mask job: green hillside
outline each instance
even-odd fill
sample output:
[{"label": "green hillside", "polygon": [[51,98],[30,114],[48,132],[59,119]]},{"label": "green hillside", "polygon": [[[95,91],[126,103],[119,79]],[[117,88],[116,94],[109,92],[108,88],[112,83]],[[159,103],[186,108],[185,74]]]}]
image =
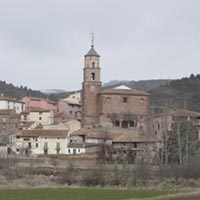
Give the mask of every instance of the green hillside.
[{"label": "green hillside", "polygon": [[35,97],[44,98],[48,98],[50,100],[54,101],[58,101],[59,98],[64,98],[68,96],[69,94],[69,92],[67,92],[56,94],[45,94],[38,90],[33,90],[29,88],[23,86],[17,87],[10,83],[6,83],[5,81],[0,81],[0,95],[2,95],[14,98],[20,99],[27,95]]},{"label": "green hillside", "polygon": [[199,74],[195,76],[193,74],[188,78],[184,78],[176,80],[174,80],[167,84],[154,89],[149,91],[151,93],[151,97],[150,101],[151,105],[158,105],[158,106],[162,105],[166,105],[170,107],[180,108],[184,108],[200,112],[200,74]]}]

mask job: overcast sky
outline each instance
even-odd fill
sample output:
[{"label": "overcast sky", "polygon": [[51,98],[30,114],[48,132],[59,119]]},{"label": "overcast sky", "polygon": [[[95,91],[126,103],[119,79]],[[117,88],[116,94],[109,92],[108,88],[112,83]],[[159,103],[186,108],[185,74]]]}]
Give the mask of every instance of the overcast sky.
[{"label": "overcast sky", "polygon": [[200,0],[79,0],[0,0],[0,80],[4,80],[17,86],[23,85],[33,89],[44,89],[55,88],[69,90],[77,90],[81,88],[84,58],[91,45],[91,31],[94,30],[95,34],[95,49],[101,55],[102,81],[106,82],[110,80],[136,80],[168,78],[172,79],[188,76],[192,73],[196,74],[200,72]]}]

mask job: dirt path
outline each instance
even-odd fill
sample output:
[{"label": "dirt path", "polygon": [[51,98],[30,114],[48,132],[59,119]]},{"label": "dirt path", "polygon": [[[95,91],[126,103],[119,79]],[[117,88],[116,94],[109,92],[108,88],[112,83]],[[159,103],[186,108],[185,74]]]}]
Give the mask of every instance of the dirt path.
[{"label": "dirt path", "polygon": [[192,194],[183,194],[173,195],[166,197],[156,197],[148,199],[149,200],[200,200],[200,193],[194,193]]},{"label": "dirt path", "polygon": [[184,196],[180,197],[182,196],[179,197],[169,198],[165,200],[200,200],[200,194],[196,195]]}]

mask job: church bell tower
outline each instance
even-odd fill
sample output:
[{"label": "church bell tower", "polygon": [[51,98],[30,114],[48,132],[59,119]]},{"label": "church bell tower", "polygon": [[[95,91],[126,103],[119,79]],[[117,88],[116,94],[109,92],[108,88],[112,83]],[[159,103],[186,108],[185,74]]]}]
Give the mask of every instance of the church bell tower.
[{"label": "church bell tower", "polygon": [[98,110],[99,104],[99,100],[98,95],[102,88],[100,78],[100,57],[96,51],[95,51],[93,43],[93,37],[92,40],[92,44],[90,49],[86,55],[85,54],[85,59],[83,72],[84,76],[83,75],[82,92],[82,127],[93,127],[97,125],[98,125],[98,118],[99,114]]}]

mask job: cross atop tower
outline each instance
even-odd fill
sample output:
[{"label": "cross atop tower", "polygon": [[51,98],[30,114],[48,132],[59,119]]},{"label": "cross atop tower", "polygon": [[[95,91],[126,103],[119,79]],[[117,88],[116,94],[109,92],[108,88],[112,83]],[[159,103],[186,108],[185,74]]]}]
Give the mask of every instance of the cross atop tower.
[{"label": "cross atop tower", "polygon": [[94,47],[94,31],[92,29],[91,36],[91,46]]}]

